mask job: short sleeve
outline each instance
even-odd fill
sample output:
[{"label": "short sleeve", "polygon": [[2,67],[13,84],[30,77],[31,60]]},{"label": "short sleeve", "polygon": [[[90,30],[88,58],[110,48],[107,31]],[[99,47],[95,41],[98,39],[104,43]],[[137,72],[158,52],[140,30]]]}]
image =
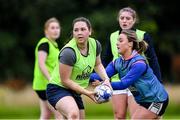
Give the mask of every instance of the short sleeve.
[{"label": "short sleeve", "polygon": [[48,55],[49,53],[49,45],[46,41],[45,43],[40,44],[38,48],[38,51],[45,51]]},{"label": "short sleeve", "polygon": [[65,48],[60,52],[59,57],[59,62],[67,65],[73,66],[75,64],[76,60],[76,56],[75,52],[72,48],[66,47],[68,48]]},{"label": "short sleeve", "polygon": [[96,41],[97,45],[96,43],[97,46],[96,51],[96,56],[100,55],[101,51],[102,53],[102,48],[100,43],[97,39]]}]

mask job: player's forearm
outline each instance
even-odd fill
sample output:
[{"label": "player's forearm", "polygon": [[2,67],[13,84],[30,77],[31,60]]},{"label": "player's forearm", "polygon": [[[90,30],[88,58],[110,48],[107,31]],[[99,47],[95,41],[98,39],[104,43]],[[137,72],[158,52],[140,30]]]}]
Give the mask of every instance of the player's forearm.
[{"label": "player's forearm", "polygon": [[77,93],[84,94],[86,95],[88,91],[87,90],[83,88],[79,85],[70,79],[66,79],[68,80],[62,80],[62,84],[69,89],[70,89],[77,92]]},{"label": "player's forearm", "polygon": [[[111,64],[110,62],[106,68],[106,71],[105,71],[108,76],[108,78],[110,78],[115,74],[118,72],[114,69],[113,62],[111,62]],[[102,81],[102,78],[98,75],[100,74],[95,73],[92,73],[90,77],[90,81],[97,80]]]},{"label": "player's forearm", "polygon": [[40,64],[39,66],[41,71],[48,81],[49,79],[50,81],[50,75],[45,65],[46,64]]},{"label": "player's forearm", "polygon": [[105,69],[102,64],[98,64],[95,68],[95,70],[94,68],[95,72],[99,75],[102,80],[109,79],[109,77],[108,77],[106,72]]},{"label": "player's forearm", "polygon": [[121,81],[115,82],[111,82],[112,88],[115,90],[121,90],[127,88],[131,85],[135,83],[143,74],[146,70],[146,63],[145,65],[144,61],[139,61],[135,63],[131,66],[130,72],[129,70],[128,72],[125,76],[121,78]]}]

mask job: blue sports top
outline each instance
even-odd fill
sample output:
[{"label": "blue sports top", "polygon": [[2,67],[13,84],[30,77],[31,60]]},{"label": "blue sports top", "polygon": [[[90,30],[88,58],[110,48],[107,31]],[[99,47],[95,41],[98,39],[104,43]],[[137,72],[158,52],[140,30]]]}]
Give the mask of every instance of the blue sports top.
[{"label": "blue sports top", "polygon": [[[153,44],[153,40],[151,36],[146,32],[144,35],[144,39],[142,39],[148,43],[148,47],[146,51],[145,50],[145,55],[148,61],[148,62],[154,73],[157,77],[158,79],[161,83],[163,82],[161,76],[160,67],[158,61],[158,60]],[[110,40],[109,39],[106,43],[106,47],[103,55],[102,56],[102,62],[105,67],[109,64],[108,63],[112,61],[113,57],[112,53],[111,48]],[[138,29],[132,28],[132,30],[136,30]],[[121,30],[123,29],[119,29],[119,32],[123,31]]]},{"label": "blue sports top", "polygon": [[[119,73],[119,79],[120,77],[121,81],[113,82],[111,82],[112,88],[115,90],[121,90],[127,88],[129,88],[135,98],[136,102],[160,102],[164,101],[168,98],[168,94],[165,89],[163,85],[162,85],[154,74],[152,70],[146,62],[144,57],[139,54],[135,51],[133,51],[132,55],[126,60],[124,60],[122,56],[118,58],[114,61],[109,63],[107,67],[106,66],[106,71],[109,77],[109,78],[115,74]],[[93,73],[90,78],[91,79],[91,83],[94,79],[101,80],[99,76],[95,73]]]}]

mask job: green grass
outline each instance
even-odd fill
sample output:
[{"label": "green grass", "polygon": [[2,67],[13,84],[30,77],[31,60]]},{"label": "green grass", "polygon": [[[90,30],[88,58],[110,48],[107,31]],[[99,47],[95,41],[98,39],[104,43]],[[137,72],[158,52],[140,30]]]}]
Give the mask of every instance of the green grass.
[{"label": "green grass", "polygon": [[167,108],[165,113],[163,117],[165,119],[179,119],[180,120],[180,104],[178,104],[170,103]]},{"label": "green grass", "polygon": [[[89,103],[88,105],[86,102],[86,108],[87,106],[86,113],[86,118],[93,119],[97,118],[98,119],[113,119],[113,115],[112,108],[110,103],[106,104],[96,105],[98,104]],[[179,119],[180,120],[180,104],[178,104],[170,103],[167,109],[166,110],[165,114],[163,115],[163,119],[177,119],[175,120]]]},{"label": "green grass", "polygon": [[88,101],[85,103],[86,117],[88,119],[96,119],[94,118],[99,119],[113,119],[113,113],[110,101],[109,103],[97,104],[96,104],[92,102]]},{"label": "green grass", "polygon": [[39,113],[39,107],[37,106],[5,106],[1,105],[0,108],[0,119],[13,119],[11,118],[16,119],[27,119],[25,118],[30,119],[38,119]]},{"label": "green grass", "polygon": [[[4,86],[0,86],[0,119],[26,119],[34,119],[38,120],[40,112],[38,102],[38,98],[37,96],[32,89],[31,86],[28,86],[24,89],[20,91],[18,91],[12,90]],[[85,101],[85,105],[86,119],[113,119],[113,113],[111,105],[111,102],[102,104],[96,104],[86,97],[83,97]],[[175,86],[170,85],[166,85],[167,90],[168,90],[170,101],[170,102],[164,115],[163,114],[163,119],[178,119],[180,120],[180,97],[179,90],[180,92],[180,87],[179,85]]]},{"label": "green grass", "polygon": [[[17,105],[10,106],[4,105],[0,105],[0,119],[38,119],[39,117],[39,107],[37,105],[33,106],[31,105],[30,107],[29,105],[25,106],[15,106]],[[96,104],[90,101],[86,101],[85,105],[86,113],[86,119],[113,119],[113,114],[112,110],[111,103],[100,104]],[[168,107],[165,114],[164,113],[163,119],[180,119],[180,104],[173,104],[171,103]]]}]

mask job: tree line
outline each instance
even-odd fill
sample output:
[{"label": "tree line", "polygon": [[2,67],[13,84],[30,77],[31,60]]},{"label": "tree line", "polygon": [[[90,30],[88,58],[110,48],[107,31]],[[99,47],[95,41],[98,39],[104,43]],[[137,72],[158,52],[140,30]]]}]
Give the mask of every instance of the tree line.
[{"label": "tree line", "polygon": [[139,19],[139,23],[137,25],[138,28],[144,30],[148,32],[153,36],[153,40],[155,48],[159,61],[162,73],[163,79],[168,82],[178,82],[177,77],[172,75],[173,70],[172,63],[174,56],[179,56],[180,46],[180,35],[177,29],[179,20],[174,16],[178,14],[178,8],[176,7],[174,2],[163,1],[163,3],[158,1],[142,0],[135,0],[137,1],[129,0],[46,0],[0,0],[0,41],[1,39],[0,48],[0,66],[1,70],[0,75],[0,81],[2,82],[9,79],[24,79],[31,82],[33,77],[34,59],[34,52],[35,46],[39,39],[44,35],[43,31],[43,27],[44,23],[47,19],[51,17],[55,17],[60,20],[61,25],[62,29],[60,39],[59,37],[58,43],[60,48],[69,40],[71,36],[72,24],[72,20],[77,17],[82,16],[87,17],[91,21],[93,28],[93,36],[100,41],[104,51],[106,42],[109,38],[110,33],[114,31],[118,28],[117,16],[119,9],[129,6],[133,8],[137,11]]}]

